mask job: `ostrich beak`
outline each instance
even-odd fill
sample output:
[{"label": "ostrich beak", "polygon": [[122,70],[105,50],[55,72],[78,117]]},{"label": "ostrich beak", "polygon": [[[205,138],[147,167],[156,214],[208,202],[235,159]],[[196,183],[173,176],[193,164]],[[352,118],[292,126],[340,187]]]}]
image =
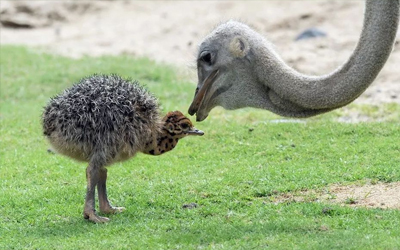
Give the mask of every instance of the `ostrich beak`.
[{"label": "ostrich beak", "polygon": [[205,79],[201,87],[196,89],[195,97],[194,98],[191,105],[190,106],[188,112],[190,115],[194,115],[199,109],[210,87],[215,80],[218,75],[219,71],[220,70],[215,70]]},{"label": "ostrich beak", "polygon": [[204,132],[195,128],[196,127],[192,127],[187,133],[189,135],[193,135],[200,136],[204,135]]}]

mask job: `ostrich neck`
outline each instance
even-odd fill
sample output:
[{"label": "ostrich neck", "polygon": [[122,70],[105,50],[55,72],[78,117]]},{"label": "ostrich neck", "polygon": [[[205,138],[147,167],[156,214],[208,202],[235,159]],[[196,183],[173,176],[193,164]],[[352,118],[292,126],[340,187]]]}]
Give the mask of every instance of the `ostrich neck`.
[{"label": "ostrich neck", "polygon": [[160,155],[173,149],[174,149],[177,144],[179,140],[179,139],[170,134],[165,130],[163,130],[158,134],[152,137],[152,139],[146,143],[146,147],[145,148],[142,152],[146,154],[155,155]]},{"label": "ostrich neck", "polygon": [[[393,48],[394,41],[396,37],[399,15],[399,0],[366,0],[366,6],[363,27],[359,41],[354,51],[348,60],[336,70],[329,74],[321,76],[307,76],[296,71],[283,62],[280,58],[270,47],[266,42],[255,48],[255,52],[258,56],[255,60],[255,71],[257,75],[257,79],[265,86],[268,93],[268,105],[272,106],[271,110],[275,109],[280,110],[279,105],[285,106],[289,114],[299,112],[322,113],[345,105],[351,102],[359,96],[373,81],[376,77],[388,58]],[[276,113],[287,114],[284,111]]]}]

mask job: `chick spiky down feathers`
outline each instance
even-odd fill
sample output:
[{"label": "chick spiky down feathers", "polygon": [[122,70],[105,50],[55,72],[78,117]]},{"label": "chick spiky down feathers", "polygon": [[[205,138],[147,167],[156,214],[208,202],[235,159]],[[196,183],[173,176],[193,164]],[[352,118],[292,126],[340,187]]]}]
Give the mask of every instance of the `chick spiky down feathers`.
[{"label": "chick spiky down feathers", "polygon": [[60,153],[81,161],[89,161],[94,154],[101,154],[108,165],[116,161],[131,157],[138,151],[142,150],[147,141],[151,139],[153,133],[160,131],[159,105],[157,99],[136,81],[124,79],[117,75],[94,75],[83,78],[77,83],[57,96],[53,97],[45,108],[43,114],[43,127],[44,135],[48,138],[54,149]]}]

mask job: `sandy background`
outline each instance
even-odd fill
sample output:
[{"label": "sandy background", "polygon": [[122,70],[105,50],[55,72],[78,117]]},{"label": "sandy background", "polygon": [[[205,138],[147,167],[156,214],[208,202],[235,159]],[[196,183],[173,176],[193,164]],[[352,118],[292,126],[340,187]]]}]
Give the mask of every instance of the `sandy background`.
[{"label": "sandy background", "polygon": [[[364,6],[364,1],[197,1],[44,1],[0,1],[1,44],[22,44],[35,47],[41,47],[53,52],[72,57],[79,57],[83,55],[98,56],[106,54],[118,55],[123,53],[135,56],[146,56],[158,61],[177,65],[196,82],[194,62],[198,44],[218,23],[231,19],[244,21],[271,40],[287,63],[302,72],[317,75],[332,71],[348,58],[358,39],[361,30]],[[397,42],[393,53],[376,81],[356,102],[375,104],[386,102],[400,102],[400,35],[398,35]],[[294,41],[299,34],[308,28],[317,28],[326,33],[326,37],[298,41]]]},{"label": "sandy background", "polygon": [[[89,1],[8,1],[0,0],[0,44],[21,44],[76,58],[86,55],[94,56],[126,54],[134,56],[147,56],[157,61],[176,65],[192,79],[194,87],[196,83],[196,70],[194,62],[198,44],[217,24],[230,19],[242,20],[264,35],[275,44],[278,51],[287,63],[301,72],[317,75],[330,72],[346,60],[355,46],[361,30],[364,7],[364,1],[200,1]],[[367,185],[362,187],[354,186],[333,186],[329,192],[337,197],[331,201],[343,204],[350,198],[355,200],[354,206],[361,206],[400,209],[399,189],[400,183],[387,184]],[[379,104],[385,102],[393,102],[400,103],[400,35],[398,35],[394,50],[389,60],[371,87],[359,98],[355,102],[360,103]],[[310,28],[317,28],[326,33],[326,37],[295,41],[297,35]],[[324,200],[324,195],[320,194],[320,199]]]}]

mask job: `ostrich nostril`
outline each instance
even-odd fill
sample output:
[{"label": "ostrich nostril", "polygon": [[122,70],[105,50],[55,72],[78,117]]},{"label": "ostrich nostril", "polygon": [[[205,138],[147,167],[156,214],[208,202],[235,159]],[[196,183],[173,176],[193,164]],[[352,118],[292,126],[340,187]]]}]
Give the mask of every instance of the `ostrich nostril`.
[{"label": "ostrich nostril", "polygon": [[199,91],[199,87],[197,87],[195,91],[195,97]]}]

